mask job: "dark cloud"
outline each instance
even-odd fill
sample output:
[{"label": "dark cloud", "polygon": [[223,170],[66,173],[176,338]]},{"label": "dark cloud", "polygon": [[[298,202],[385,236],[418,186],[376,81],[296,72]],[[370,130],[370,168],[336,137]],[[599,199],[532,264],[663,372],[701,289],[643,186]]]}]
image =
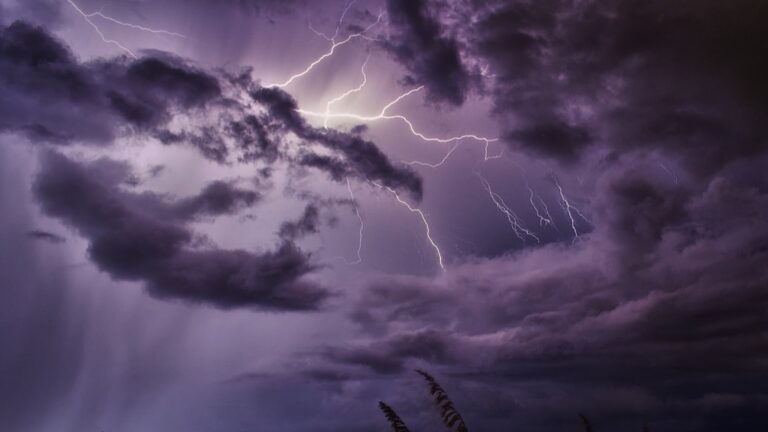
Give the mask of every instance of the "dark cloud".
[{"label": "dark cloud", "polygon": [[264,125],[254,115],[246,115],[240,120],[232,121],[227,127],[227,133],[236,138],[243,152],[242,161],[265,160],[269,162],[273,162],[279,157],[279,150],[274,140],[270,136]]},{"label": "dark cloud", "polygon": [[683,188],[668,185],[649,179],[648,175],[637,171],[630,170],[619,175],[607,175],[602,181],[605,191],[596,201],[594,206],[596,215],[603,225],[602,229],[608,233],[617,254],[615,264],[623,268],[645,258],[647,253],[656,247],[670,228],[686,223],[689,217],[687,206],[691,193]]},{"label": "dark cloud", "polygon": [[279,232],[280,237],[287,240],[295,240],[309,234],[317,233],[320,222],[320,212],[319,207],[313,204],[310,204],[306,206],[304,211],[299,219],[295,221],[284,222],[281,226]]},{"label": "dark cloud", "polygon": [[327,149],[337,152],[341,157],[331,157],[309,153],[304,153],[298,161],[303,164],[326,171],[336,180],[340,180],[342,173],[353,175],[363,180],[379,182],[388,187],[408,190],[417,200],[422,198],[422,180],[409,168],[394,166],[387,156],[373,143],[362,138],[356,134],[343,132],[332,129],[318,129],[307,124],[297,111],[296,101],[287,93],[277,88],[258,88],[250,92],[253,99],[266,107],[271,117],[270,127],[285,130],[308,142],[318,144]]},{"label": "dark cloud", "polygon": [[58,27],[61,23],[61,2],[54,0],[20,0],[16,1],[13,0],[0,4],[0,26],[10,21],[21,19],[34,22],[49,27]]},{"label": "dark cloud", "polygon": [[[306,145],[297,161],[330,173],[334,180],[341,180],[339,173],[377,182],[396,189],[407,189],[417,198],[421,197],[421,180],[412,170],[395,166],[375,144],[354,133],[312,128],[298,113],[295,99],[279,89],[260,88],[251,80],[249,72],[239,75],[213,75],[195,68],[178,58],[166,53],[150,51],[137,60],[122,57],[85,63],[79,63],[69,49],[41,28],[22,22],[16,22],[1,31],[0,38],[0,130],[22,133],[32,140],[63,144],[75,141],[107,145],[117,137],[130,134],[153,137],[165,144],[190,144],[204,156],[218,163],[230,163],[235,156],[238,161],[273,163],[280,159],[291,163],[286,145],[293,137],[335,152],[328,163],[323,163],[324,157],[313,157],[314,151]],[[240,100],[241,92],[250,91],[253,98],[250,102]],[[180,118],[188,121],[172,127],[170,120]],[[253,106],[254,100],[262,106]]]},{"label": "dark cloud", "polygon": [[32,238],[30,239],[40,240],[56,244],[64,243],[66,240],[65,238],[57,234],[50,232],[42,230],[37,229],[35,230],[31,230],[26,233],[27,237]]},{"label": "dark cloud", "polygon": [[[150,135],[166,145],[191,144],[204,156],[218,163],[229,163],[233,154],[242,162],[298,162],[330,172],[334,180],[341,181],[340,173],[318,158],[309,163],[314,153],[310,145],[305,145],[295,160],[287,147],[293,137],[333,152],[332,161],[344,174],[410,191],[416,198],[421,198],[421,181],[411,170],[395,167],[375,145],[355,134],[312,128],[297,114],[295,100],[280,90],[258,88],[248,74],[216,76],[190,66],[185,61],[165,53],[149,52],[136,61],[124,57],[80,63],[67,47],[39,27],[18,21],[1,30],[0,39],[0,129],[23,134],[32,140],[60,144],[75,142],[104,145],[125,134]],[[317,229],[310,210],[301,221],[283,224],[281,244],[273,251],[258,254],[239,250],[206,249],[186,224],[196,219],[229,214],[254,204],[260,195],[216,180],[194,197],[172,200],[155,194],[126,192],[119,186],[138,182],[126,165],[104,159],[85,167],[54,153],[44,158],[44,167],[36,182],[36,193],[46,213],[66,221],[90,241],[89,252],[96,265],[118,279],[143,281],[152,295],[206,302],[221,307],[247,306],[281,310],[316,309],[329,292],[304,279],[315,268],[292,241]],[[242,102],[239,96],[250,90],[253,102]],[[177,117],[184,118],[181,129],[170,122]]]},{"label": "dark cloud", "polygon": [[[115,79],[109,80],[117,89],[106,90],[106,96],[112,108],[131,124],[139,128],[148,128],[166,122],[171,114],[170,109],[189,109],[202,106],[222,95],[217,79],[202,72],[189,69],[180,60],[166,54],[154,53],[156,57],[139,59],[131,64]],[[108,74],[114,65],[105,65]]]},{"label": "dark cloud", "polygon": [[290,13],[296,10],[296,8],[306,2],[306,0],[223,0],[198,0],[199,2],[206,3],[212,3],[218,5],[222,3],[235,5],[247,12],[256,14],[273,13],[283,14]]},{"label": "dark cloud", "polygon": [[330,175],[333,180],[341,182],[348,176],[352,175],[344,161],[338,158],[322,155],[312,153],[308,153],[301,156],[299,160],[300,164],[304,166],[318,169],[325,172]]},{"label": "dark cloud", "polygon": [[89,242],[89,254],[98,267],[117,279],[143,281],[152,296],[201,302],[224,308],[245,307],[278,310],[315,310],[328,295],[326,290],[304,279],[314,268],[307,256],[288,240],[273,251],[255,253],[242,250],[227,250],[202,247],[184,221],[200,216],[226,214],[255,203],[256,195],[250,192],[239,190],[220,182],[209,185],[198,196],[174,201],[149,193],[135,193],[122,189],[128,169],[124,164],[104,159],[83,166],[59,154],[47,153],[42,160],[42,167],[34,186],[35,194],[46,214],[56,217],[79,231]]},{"label": "dark cloud", "polygon": [[178,201],[172,208],[173,212],[183,219],[191,219],[200,216],[213,216],[225,214],[230,214],[251,206],[256,202],[259,197],[258,193],[253,191],[234,188],[230,184],[220,181],[215,181],[210,183],[196,196]]},{"label": "dark cloud", "polygon": [[457,42],[442,33],[440,22],[433,16],[427,0],[387,0],[387,6],[390,29],[394,31],[382,45],[409,73],[404,80],[406,85],[425,85],[429,99],[436,102],[446,102],[453,105],[462,105],[471,82],[470,76],[462,62]]},{"label": "dark cloud", "polygon": [[[570,163],[598,148],[621,156],[629,151],[660,150],[677,159],[698,175],[711,173],[729,162],[765,151],[767,139],[763,125],[768,109],[768,87],[762,78],[768,71],[761,41],[766,39],[767,8],[757,2],[747,0],[725,3],[717,1],[641,2],[630,0],[616,2],[555,0],[477,2],[469,0],[451,2],[449,8],[464,19],[440,19],[445,32],[457,35],[462,54],[474,63],[488,65],[486,83],[509,144],[526,152]],[[430,81],[439,86],[451,70],[442,75],[422,74],[428,86]],[[407,4],[412,11],[420,10],[421,2],[389,2]]]},{"label": "dark cloud", "polygon": [[0,101],[0,129],[25,133],[33,139],[57,143],[80,141],[106,145],[127,129],[147,131],[166,123],[176,111],[200,108],[220,97],[221,91],[217,79],[203,72],[193,69],[174,56],[157,54],[133,61],[123,58],[80,64],[68,48],[39,27],[18,21],[3,29],[0,35],[0,89],[3,95]]},{"label": "dark cloud", "polygon": [[523,148],[546,156],[558,158],[567,162],[574,162],[591,142],[590,134],[586,129],[561,122],[556,120],[552,122],[536,122],[507,133],[507,139]]},{"label": "dark cloud", "polygon": [[[388,2],[391,34],[382,46],[406,69],[406,85],[425,85],[430,102],[461,105],[470,90],[486,90],[510,147],[569,164],[578,177],[591,230],[572,242],[550,243],[491,258],[459,258],[439,277],[382,276],[353,291],[341,306],[354,328],[337,330],[344,338],[309,349],[287,363],[288,379],[268,373],[242,375],[236,394],[222,397],[215,421],[231,417],[236,426],[279,424],[287,430],[373,430],[376,400],[391,400],[408,422],[426,430],[434,418],[414,417],[410,369],[434,370],[472,426],[487,430],[565,430],[579,427],[575,412],[586,412],[598,429],[638,429],[646,419],[652,431],[765,430],[767,309],[768,199],[764,173],[768,92],[764,51],[766,7],[753,1],[497,1],[453,0],[449,2],[392,0]],[[393,163],[358,127],[348,132],[312,127],[303,119],[292,96],[277,88],[262,88],[247,71],[239,75],[207,71],[162,52],[145,52],[138,61],[123,57],[82,62],[45,30],[17,21],[0,33],[0,129],[42,143],[108,145],[121,137],[151,138],[165,145],[189,145],[215,163],[247,162],[267,179],[277,163],[289,165],[287,189],[298,187],[305,167],[317,169],[335,181],[369,180],[422,197],[420,177]],[[232,182],[213,181],[192,196],[178,197],[138,191],[139,181],[126,164],[104,159],[85,164],[52,152],[44,156],[33,190],[44,212],[76,230],[88,242],[88,253],[98,268],[116,279],[142,283],[154,297],[200,302],[223,308],[245,307],[273,310],[317,310],[331,293],[311,280],[317,267],[295,243],[319,230],[328,207],[353,203],[303,191],[291,191],[306,207],[279,226],[276,246],[262,251],[223,250],[192,229],[198,222],[239,213],[259,203],[261,194]],[[59,412],[82,362],[66,327],[47,328],[67,317],[55,283],[66,275],[36,271],[31,240],[16,255],[14,247],[0,250],[12,266],[0,264],[7,296],[29,307],[8,309],[0,321],[0,340],[24,358],[0,357],[4,385],[20,395],[0,409],[13,431],[36,423],[28,408],[41,402],[40,412]],[[466,197],[430,213],[438,228],[459,213],[462,221],[478,220]],[[5,237],[57,241],[57,235],[16,223],[0,228]],[[261,13],[280,2],[228,1]],[[647,167],[658,160],[672,166],[671,178]],[[52,285],[46,296],[29,295],[32,285]],[[509,196],[516,186],[499,182],[499,195]],[[291,33],[306,23],[288,23],[281,31]],[[61,366],[37,361],[62,358]],[[480,65],[485,83],[477,86]]]},{"label": "dark cloud", "polygon": [[368,376],[372,373],[380,375],[394,375],[404,372],[409,361],[425,362],[431,365],[452,365],[462,354],[457,347],[453,338],[442,332],[430,329],[400,333],[371,343],[355,345],[329,346],[317,352],[307,354],[303,357],[311,367],[303,367],[302,371],[311,375],[319,374],[319,378],[325,380],[338,380],[357,379]]}]

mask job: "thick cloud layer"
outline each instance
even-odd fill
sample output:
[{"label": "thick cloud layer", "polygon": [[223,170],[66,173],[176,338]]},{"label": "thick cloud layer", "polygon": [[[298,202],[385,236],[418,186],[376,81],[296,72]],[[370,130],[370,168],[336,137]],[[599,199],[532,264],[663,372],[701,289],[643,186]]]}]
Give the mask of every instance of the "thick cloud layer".
[{"label": "thick cloud layer", "polygon": [[464,101],[471,79],[462,61],[456,41],[442,34],[440,24],[429,8],[429,2],[424,0],[388,0],[387,5],[389,24],[396,34],[390,34],[384,46],[394,58],[404,66],[409,73],[403,81],[408,85],[425,85],[430,99],[436,102],[444,102],[454,105],[461,105]]},{"label": "thick cloud layer", "polygon": [[239,250],[227,250],[205,247],[185,223],[200,217],[230,213],[256,202],[257,196],[254,192],[238,189],[221,182],[210,184],[197,196],[173,201],[151,193],[131,192],[123,189],[129,170],[126,165],[109,160],[100,160],[84,166],[56,153],[48,153],[44,158],[40,173],[35,183],[35,193],[46,213],[62,220],[88,239],[90,257],[99,267],[117,279],[143,281],[151,295],[163,298],[175,298],[205,303],[224,308],[245,307],[279,310],[315,310],[328,295],[326,290],[303,278],[314,269],[309,258],[287,239],[274,251],[255,253]]},{"label": "thick cloud layer", "polygon": [[[605,426],[636,427],[647,420],[663,429],[675,427],[679,430],[765,424],[760,413],[766,408],[763,366],[768,358],[765,347],[768,274],[763,264],[768,258],[768,195],[756,189],[746,188],[724,178],[714,178],[703,191],[665,184],[642,173],[615,169],[600,184],[599,202],[595,203],[596,230],[574,246],[553,245],[499,259],[477,260],[452,269],[444,278],[385,278],[366,289],[349,315],[362,331],[359,340],[313,352],[301,367],[310,376],[326,380],[354,381],[381,375],[395,377],[417,367],[430,367],[475,383],[473,390],[458,397],[479,428],[494,429],[523,424],[536,429],[551,427],[578,410],[594,414]],[[561,394],[563,390],[584,396],[571,400]],[[679,424],[680,418],[696,414],[696,419]]]},{"label": "thick cloud layer", "polygon": [[[61,145],[80,143],[107,147],[124,135],[153,138],[167,145],[189,144],[198,149],[203,156],[223,165],[234,161],[272,165],[279,161],[328,171],[336,182],[351,177],[380,182],[390,187],[410,191],[418,199],[421,195],[421,180],[410,170],[394,166],[375,144],[356,135],[312,128],[297,114],[295,101],[284,91],[261,88],[246,75],[211,74],[167,53],[151,52],[137,60],[124,57],[80,63],[68,48],[40,27],[18,21],[1,30],[0,45],[0,130],[25,135],[31,142]],[[329,292],[302,279],[316,268],[292,241],[307,226],[285,223],[282,243],[275,251],[257,254],[236,250],[205,249],[186,224],[199,218],[230,214],[255,203],[260,196],[255,192],[237,189],[222,181],[213,181],[196,196],[170,201],[156,195],[125,192],[121,187],[131,179],[129,166],[104,159],[86,167],[59,154],[46,155],[35,190],[45,212],[66,222],[90,240],[90,256],[99,267],[118,279],[144,281],[152,295],[206,302],[223,308],[246,306],[283,310],[316,309]],[[321,156],[314,153],[314,143],[332,151]],[[305,143],[297,154],[291,143],[295,138]],[[318,163],[325,157],[339,170],[329,169],[329,163]],[[56,240],[40,232],[34,238]],[[253,95],[249,103],[246,91]]]},{"label": "thick cloud layer", "polygon": [[78,63],[70,51],[42,29],[23,22],[16,22],[1,31],[0,38],[0,88],[2,95],[0,102],[0,130],[20,131],[37,140],[59,143],[82,141],[103,145],[108,144],[125,129],[148,130],[168,122],[174,110],[199,108],[219,97],[221,91],[216,79],[202,72],[191,69],[173,57],[146,58],[132,62],[122,57],[109,62]]},{"label": "thick cloud layer", "polygon": [[61,236],[57,234],[50,232],[42,230],[37,229],[35,230],[31,230],[27,232],[27,236],[32,239],[44,241],[56,244],[64,243],[66,240]]},{"label": "thick cloud layer", "polygon": [[[350,431],[386,429],[375,402],[385,399],[415,431],[439,425],[414,367],[432,371],[446,388],[472,430],[577,430],[579,411],[588,415],[597,429],[681,431],[765,430],[767,409],[768,207],[766,163],[766,8],[757,1],[450,0],[327,2],[169,0],[105,7],[104,13],[185,32],[179,41],[98,19],[106,31],[142,55],[82,61],[49,31],[56,30],[84,56],[112,49],[75,12],[48,1],[2,2],[0,13],[38,19],[44,28],[18,21],[0,29],[0,138],[18,145],[11,154],[41,154],[38,176],[18,180],[4,172],[5,190],[30,191],[48,220],[8,211],[0,232],[9,247],[0,250],[6,309],[0,316],[0,348],[13,347],[1,358],[0,427],[30,430],[87,429],[103,418],[116,430],[213,430]],[[510,148],[500,158],[478,161],[474,149],[449,147],[446,163],[419,176],[393,158],[420,154],[421,143],[399,122],[379,122],[368,132],[363,124],[346,132],[312,126],[296,111],[299,103],[318,107],[356,85],[359,65],[370,54],[366,87],[335,103],[338,111],[365,112],[393,98],[394,84],[424,87],[427,104],[398,106],[417,128],[442,136],[466,133],[499,136]],[[387,15],[370,33],[344,44],[285,89],[263,87],[258,78],[293,74],[332,46],[306,29],[356,31],[355,18],[368,22],[380,7]],[[84,240],[94,266],[119,285],[130,280],[157,298],[215,306],[191,308],[143,299],[127,289],[101,290],[106,283],[75,255]],[[390,195],[343,184],[357,179],[410,193],[420,210],[401,206]],[[99,328],[97,340],[119,341],[98,362],[81,344],[85,328]],[[244,242],[235,221],[246,212],[254,238],[270,238],[252,251],[217,245]],[[147,192],[131,169],[152,165],[169,168],[151,181],[169,194]],[[299,248],[318,244],[319,260],[341,262],[357,252],[361,262],[322,273],[313,256]],[[424,234],[445,254],[446,271],[419,277],[377,271],[428,273],[435,260]],[[82,395],[70,388],[84,377],[109,384],[111,394]],[[110,304],[92,321],[77,321],[94,291]],[[541,241],[518,242],[505,223],[515,218],[538,233]],[[128,324],[140,317],[145,327],[110,328],[106,314],[126,309]],[[69,270],[76,273],[82,299],[56,285]],[[298,13],[278,22],[241,11],[287,11],[296,6]],[[138,50],[148,40],[195,58],[199,64],[164,52]],[[192,193],[174,169],[206,178]],[[233,309],[329,313],[253,314],[220,310]],[[342,185],[331,190],[310,173],[315,171]],[[579,220],[569,226],[570,203],[579,207]],[[192,403],[187,386],[210,397]],[[355,211],[336,219],[335,206],[351,206]],[[132,310],[114,299],[140,299]],[[226,71],[195,65],[225,63]],[[162,147],[189,146],[200,154]],[[84,2],[84,10],[99,10],[100,4]],[[55,269],[52,279],[34,268]],[[166,359],[154,361],[160,345]],[[256,67],[232,70],[237,63]]]},{"label": "thick cloud layer", "polygon": [[[42,29],[23,22],[15,22],[3,30],[0,39],[0,130],[23,133],[35,141],[57,143],[83,142],[100,145],[111,144],[115,138],[129,134],[151,136],[166,144],[191,144],[207,158],[220,163],[232,162],[233,157],[242,162],[262,161],[270,165],[281,157],[285,161],[324,170],[336,181],[351,177],[379,182],[396,189],[408,190],[417,198],[421,197],[421,181],[415,173],[405,167],[395,166],[375,144],[356,135],[333,130],[320,130],[310,127],[296,111],[295,99],[281,90],[261,88],[246,74],[221,78],[190,66],[180,59],[165,53],[153,52],[135,61],[125,57],[80,64],[66,47]],[[310,144],[318,144],[333,151],[333,155],[319,155],[309,147],[303,148],[299,157],[291,156],[290,134]],[[241,92],[251,92],[255,106],[239,97]],[[169,124],[178,117],[186,118],[188,124],[183,126]]]},{"label": "thick cloud layer", "polygon": [[[709,173],[731,161],[760,153],[767,145],[763,125],[767,112],[768,89],[763,78],[768,71],[760,41],[766,39],[766,8],[758,2],[748,0],[726,3],[717,1],[641,2],[630,0],[617,2],[556,0],[536,2],[520,1],[478,2],[469,0],[450,2],[389,2],[396,28],[411,29],[402,42],[409,50],[395,57],[423,84],[447,101],[459,103],[466,78],[455,77],[470,64],[486,65],[485,81],[505,133],[506,141],[515,149],[571,164],[587,154],[588,149],[601,149],[616,157],[630,150],[660,150],[679,160],[698,174]],[[450,10],[429,21],[424,10]],[[449,57],[457,60],[447,66],[438,51],[454,52]],[[465,19],[441,19],[458,15]],[[427,33],[421,36],[415,28]]]},{"label": "thick cloud layer", "polygon": [[253,99],[266,106],[271,116],[270,127],[278,130],[283,129],[310,143],[315,143],[338,153],[342,157],[329,157],[305,150],[300,153],[299,163],[326,171],[337,181],[349,176],[357,177],[363,180],[379,182],[388,187],[407,190],[417,199],[422,199],[422,180],[411,170],[406,167],[396,167],[374,143],[365,140],[353,133],[346,133],[330,129],[322,130],[309,126],[303,118],[298,114],[296,101],[283,91],[275,88],[260,88],[250,92]]}]

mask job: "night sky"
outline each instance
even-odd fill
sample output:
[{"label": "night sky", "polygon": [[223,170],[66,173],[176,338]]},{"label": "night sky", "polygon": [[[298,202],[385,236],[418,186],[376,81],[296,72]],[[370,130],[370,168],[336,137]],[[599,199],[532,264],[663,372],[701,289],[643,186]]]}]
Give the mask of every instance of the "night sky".
[{"label": "night sky", "polygon": [[768,2],[753,0],[0,0],[0,432],[117,432],[392,431],[377,403],[385,400],[414,432],[440,430],[441,420],[418,369],[428,371],[442,384],[472,431],[579,431],[583,412],[597,431],[768,431]]}]

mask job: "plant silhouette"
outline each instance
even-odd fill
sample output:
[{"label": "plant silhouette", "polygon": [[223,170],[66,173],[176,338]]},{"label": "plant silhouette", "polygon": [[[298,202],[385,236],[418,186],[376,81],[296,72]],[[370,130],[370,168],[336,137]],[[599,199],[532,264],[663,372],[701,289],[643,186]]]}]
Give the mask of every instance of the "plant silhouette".
[{"label": "plant silhouette", "polygon": [[[433,399],[436,406],[440,411],[442,422],[450,430],[456,432],[469,432],[466,424],[445,391],[431,374],[421,370],[415,371],[424,378],[428,385],[429,392]],[[404,422],[394,410],[386,403],[379,401],[379,408],[384,414],[387,420],[392,428],[393,432],[410,432]]]},{"label": "plant silhouette", "polygon": [[457,432],[469,432],[466,424],[445,391],[435,379],[435,378],[426,372],[421,370],[415,371],[422,376],[428,384],[430,394],[433,398],[436,405],[440,411],[442,420],[445,426],[450,430]]},{"label": "plant silhouette", "polygon": [[579,413],[578,415],[581,420],[584,427],[585,432],[593,432],[593,429],[591,423],[587,417],[583,414]]},{"label": "plant silhouette", "polygon": [[380,401],[379,406],[380,409],[384,414],[391,427],[394,432],[410,432],[403,420],[399,416],[396,411],[384,402]]},{"label": "plant silhouette", "polygon": [[[427,383],[430,395],[433,399],[435,405],[439,410],[443,424],[452,432],[469,432],[465,422],[453,403],[449,398],[446,392],[433,376],[422,370],[415,370]],[[405,423],[392,407],[381,401],[379,401],[379,408],[384,414],[387,420],[392,428],[393,432],[410,432]],[[586,415],[579,413],[578,416],[581,421],[585,432],[594,432],[591,422]],[[642,432],[650,432],[647,422],[642,425]]]}]

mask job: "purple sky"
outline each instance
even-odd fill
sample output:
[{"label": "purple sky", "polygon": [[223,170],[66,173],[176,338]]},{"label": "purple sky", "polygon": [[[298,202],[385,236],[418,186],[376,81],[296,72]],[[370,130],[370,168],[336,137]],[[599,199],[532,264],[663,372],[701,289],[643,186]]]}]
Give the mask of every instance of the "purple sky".
[{"label": "purple sky", "polygon": [[768,425],[768,132],[767,7],[757,0],[538,0],[328,0],[0,0],[0,361],[0,430],[25,432],[280,431],[390,431],[376,403],[386,400],[414,431],[436,429],[440,423],[417,368],[436,375],[473,431],[578,430],[581,412],[600,430],[704,431],[763,431]]}]

